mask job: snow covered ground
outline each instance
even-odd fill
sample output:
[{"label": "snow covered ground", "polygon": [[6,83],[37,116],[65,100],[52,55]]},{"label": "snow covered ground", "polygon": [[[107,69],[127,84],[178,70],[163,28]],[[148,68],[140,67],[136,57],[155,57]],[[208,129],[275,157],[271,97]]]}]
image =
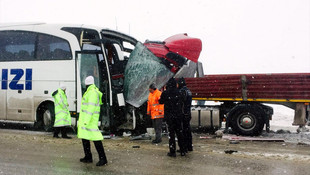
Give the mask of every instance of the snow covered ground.
[{"label": "snow covered ground", "polygon": [[[275,131],[276,133],[272,132],[263,134],[265,138],[266,137],[282,138],[286,141],[284,142],[289,142],[301,144],[305,144],[310,145],[310,132],[303,132],[297,133],[298,126],[292,126],[292,125],[294,118],[294,110],[291,109],[281,105],[268,105],[274,108],[274,113],[273,118],[270,122],[271,131]],[[282,130],[282,132],[278,132],[276,131]],[[306,126],[306,128],[310,128],[309,126]],[[286,132],[289,131],[291,132]]]},{"label": "snow covered ground", "polygon": [[298,126],[294,126],[292,125],[294,118],[294,110],[291,109],[282,105],[272,105],[266,104],[269,106],[273,107],[274,111],[274,114],[271,121],[270,120],[271,130],[272,130],[276,131],[280,129],[292,131],[290,132],[296,132]]}]

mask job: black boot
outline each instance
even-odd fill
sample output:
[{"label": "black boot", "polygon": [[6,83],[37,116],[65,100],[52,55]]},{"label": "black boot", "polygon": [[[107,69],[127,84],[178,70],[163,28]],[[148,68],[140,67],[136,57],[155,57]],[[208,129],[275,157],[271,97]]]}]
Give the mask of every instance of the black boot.
[{"label": "black boot", "polygon": [[181,156],[185,156],[187,154],[184,152],[180,152]]},{"label": "black boot", "polygon": [[86,157],[80,159],[80,162],[87,163],[92,163],[93,162],[92,157],[92,156],[90,157],[88,156],[84,156]]},{"label": "black boot", "polygon": [[62,138],[67,139],[71,139],[73,138],[66,135],[64,136],[62,136]]},{"label": "black boot", "polygon": [[157,139],[153,140],[152,139],[152,143],[156,144],[157,143],[161,143],[163,141],[161,139],[155,140]]},{"label": "black boot", "polygon": [[96,166],[102,166],[107,164],[107,162],[108,164],[107,159],[100,159],[102,160],[98,160],[100,161],[96,163]]},{"label": "black boot", "polygon": [[176,157],[176,153],[173,153],[169,152],[168,151],[167,156],[172,157]]},{"label": "black boot", "polygon": [[56,138],[61,138],[58,136],[60,132],[60,128],[58,127],[54,127],[54,132],[53,137]]},{"label": "black boot", "polygon": [[91,152],[90,147],[90,141],[85,139],[82,139],[83,146],[85,157],[80,159],[80,162],[87,163],[92,163],[93,161]]},{"label": "black boot", "polygon": [[61,129],[62,138],[67,139],[71,139],[71,137],[67,136],[67,128],[63,127]]},{"label": "black boot", "polygon": [[98,153],[99,157],[99,162],[97,162],[96,166],[102,166],[108,163],[105,153],[102,143],[102,141],[94,141],[95,147]]},{"label": "black boot", "polygon": [[[177,152],[180,153],[182,152],[178,149]],[[186,150],[183,152],[187,153],[189,151]]]}]

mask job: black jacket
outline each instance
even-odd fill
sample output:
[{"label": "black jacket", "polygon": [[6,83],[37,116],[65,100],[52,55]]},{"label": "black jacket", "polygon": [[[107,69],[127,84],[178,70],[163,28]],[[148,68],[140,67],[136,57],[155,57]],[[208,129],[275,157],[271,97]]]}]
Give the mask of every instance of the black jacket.
[{"label": "black jacket", "polygon": [[178,88],[177,90],[175,78],[174,80],[173,78],[169,80],[166,87],[166,91],[163,92],[160,98],[159,102],[160,104],[164,104],[164,112],[165,120],[169,121],[169,119],[183,118],[182,117],[182,104],[181,95],[179,90]]},{"label": "black jacket", "polygon": [[182,111],[184,115],[188,116],[189,115],[190,117],[191,112],[192,96],[192,94],[190,90],[186,87],[186,83],[184,79],[185,78],[181,78],[178,83],[179,85],[179,87],[182,99]]}]

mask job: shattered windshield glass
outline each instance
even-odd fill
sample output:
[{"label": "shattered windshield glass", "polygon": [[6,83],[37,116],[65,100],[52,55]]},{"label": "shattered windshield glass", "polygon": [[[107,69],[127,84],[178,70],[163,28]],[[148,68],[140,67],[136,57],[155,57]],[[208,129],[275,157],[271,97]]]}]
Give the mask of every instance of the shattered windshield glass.
[{"label": "shattered windshield glass", "polygon": [[145,47],[142,43],[138,42],[135,48],[130,55],[125,71],[124,93],[126,101],[130,104],[136,107],[140,106],[147,101],[148,96],[149,92],[148,90],[151,83],[155,83],[157,88],[163,87],[170,78],[174,75],[165,65],[161,63],[161,60]]}]

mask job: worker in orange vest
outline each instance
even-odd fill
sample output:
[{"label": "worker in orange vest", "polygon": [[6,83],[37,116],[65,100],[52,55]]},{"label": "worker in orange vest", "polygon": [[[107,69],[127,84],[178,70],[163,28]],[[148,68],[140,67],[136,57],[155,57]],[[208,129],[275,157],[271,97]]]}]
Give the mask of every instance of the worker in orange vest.
[{"label": "worker in orange vest", "polygon": [[151,116],[152,122],[153,127],[155,131],[155,139],[151,142],[154,143],[160,143],[162,140],[162,135],[161,137],[162,131],[162,124],[164,116],[164,105],[158,103],[162,92],[157,89],[154,83],[150,85],[149,88],[150,93],[148,97],[147,108],[147,115]]}]

